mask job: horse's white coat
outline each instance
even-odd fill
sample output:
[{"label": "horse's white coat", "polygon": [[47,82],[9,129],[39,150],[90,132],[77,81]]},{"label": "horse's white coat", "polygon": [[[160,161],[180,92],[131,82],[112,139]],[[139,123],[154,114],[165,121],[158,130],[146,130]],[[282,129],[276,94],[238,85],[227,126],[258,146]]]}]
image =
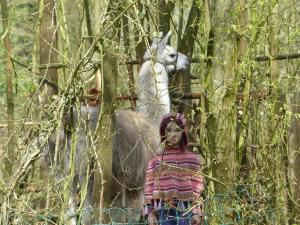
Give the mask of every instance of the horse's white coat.
[{"label": "horse's white coat", "polygon": [[[173,48],[167,44],[171,34],[170,32],[162,39],[155,39],[150,47],[144,56],[144,62],[141,67],[139,74],[139,79],[137,87],[138,91],[138,99],[136,112],[125,110],[116,111],[116,118],[115,127],[118,132],[114,139],[113,174],[121,185],[116,189],[113,198],[118,193],[123,193],[123,198],[119,198],[119,203],[117,199],[115,207],[121,207],[141,209],[143,201],[143,187],[145,180],[145,173],[148,162],[153,155],[160,150],[159,124],[163,115],[170,112],[169,77],[172,73],[178,70],[185,70],[189,69],[190,65],[189,59],[184,55],[178,52]],[[136,222],[139,216],[139,212],[135,215],[131,214],[131,222]],[[116,221],[120,223],[125,221]]]},{"label": "horse's white coat", "polygon": [[[169,80],[169,75],[178,70],[184,70],[189,69],[190,64],[188,58],[167,44],[171,34],[170,32],[162,39],[154,39],[152,45],[145,54],[144,59],[145,61],[140,69],[138,87],[138,97],[139,99],[136,112],[125,110],[118,110],[115,114],[115,130],[113,154],[113,172],[114,182],[111,188],[112,194],[112,198],[115,202],[114,206],[118,207],[135,208],[141,208],[143,200],[143,187],[145,180],[145,171],[149,160],[159,149],[160,140],[159,133],[159,124],[162,116],[170,111]],[[90,140],[87,134],[95,131],[99,115],[99,106],[86,106],[82,105],[79,110],[73,110],[73,119],[68,117],[68,122],[74,124],[75,131],[65,129],[62,136],[67,144],[65,152],[63,153],[64,163],[65,175],[69,176],[71,163],[75,163],[75,168],[74,175],[71,179],[70,195],[65,224],[76,225],[77,221],[75,213],[77,209],[77,205],[76,201],[78,192],[85,193],[84,200],[84,211],[82,217],[81,224],[87,225],[91,224],[91,215],[90,210],[92,206],[93,180],[93,176],[90,172],[92,165]],[[53,152],[55,148],[55,137],[54,140],[49,139],[49,150]],[[132,213],[133,223],[138,217],[139,213]],[[114,198],[123,192],[123,198]],[[71,142],[76,143],[75,149]]]},{"label": "horse's white coat", "polygon": [[149,50],[145,53],[144,58],[145,61],[142,65],[139,73],[138,92],[138,96],[139,100],[137,106],[137,112],[140,112],[146,115],[157,124],[159,124],[161,117],[165,114],[170,112],[170,108],[169,83],[169,75],[178,70],[184,70],[189,68],[190,64],[188,57],[178,52],[173,48],[167,44],[171,34],[170,31],[163,40],[160,41],[156,39],[153,42]]}]

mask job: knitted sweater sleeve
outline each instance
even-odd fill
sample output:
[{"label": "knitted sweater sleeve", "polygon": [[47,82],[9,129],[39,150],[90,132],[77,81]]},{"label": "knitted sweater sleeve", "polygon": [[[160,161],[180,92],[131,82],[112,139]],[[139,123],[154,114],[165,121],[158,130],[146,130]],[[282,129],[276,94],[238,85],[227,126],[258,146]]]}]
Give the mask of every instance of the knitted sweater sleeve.
[{"label": "knitted sweater sleeve", "polygon": [[146,181],[144,189],[144,203],[147,204],[147,203],[151,203],[152,196],[153,190],[154,178],[153,173],[155,161],[155,158],[153,158],[148,164],[148,166],[146,172]]},{"label": "knitted sweater sleeve", "polygon": [[153,208],[151,202],[153,194],[154,176],[153,172],[157,161],[155,157],[149,161],[148,166],[146,172],[146,181],[144,189],[144,205],[143,214],[144,216],[148,214],[152,211]]},{"label": "knitted sweater sleeve", "polygon": [[192,182],[193,190],[195,198],[194,204],[195,204],[192,211],[194,215],[201,215],[203,212],[202,204],[199,203],[202,202],[200,196],[204,188],[204,180],[202,175],[201,174],[201,165],[198,158],[196,157],[195,156],[195,161],[197,164],[196,168],[195,169],[194,175],[191,180]]},{"label": "knitted sweater sleeve", "polygon": [[191,180],[192,182],[193,191],[196,199],[198,198],[203,190],[204,186],[204,182],[203,178],[201,174],[201,165],[197,157],[194,158],[196,159],[194,159],[197,166],[195,168],[194,175],[193,175]]}]

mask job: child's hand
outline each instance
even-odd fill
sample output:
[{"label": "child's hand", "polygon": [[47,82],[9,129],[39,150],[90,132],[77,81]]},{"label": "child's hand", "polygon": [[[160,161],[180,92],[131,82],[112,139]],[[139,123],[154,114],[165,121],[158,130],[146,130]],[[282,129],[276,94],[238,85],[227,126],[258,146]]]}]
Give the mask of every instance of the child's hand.
[{"label": "child's hand", "polygon": [[201,217],[197,215],[195,216],[193,216],[191,220],[191,225],[200,225],[201,223]]},{"label": "child's hand", "polygon": [[148,225],[158,225],[158,218],[156,214],[158,214],[154,211],[153,211],[149,213],[148,218]]}]

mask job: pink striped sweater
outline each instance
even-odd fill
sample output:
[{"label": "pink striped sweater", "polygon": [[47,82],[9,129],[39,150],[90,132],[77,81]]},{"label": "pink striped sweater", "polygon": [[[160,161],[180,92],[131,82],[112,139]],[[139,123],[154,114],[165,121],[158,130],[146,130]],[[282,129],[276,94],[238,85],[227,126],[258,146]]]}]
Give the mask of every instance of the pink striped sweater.
[{"label": "pink striped sweater", "polygon": [[[154,156],[149,162],[146,174],[146,180],[144,200],[145,205],[153,204],[157,200],[161,200],[165,202],[171,202],[175,199],[181,201],[187,201],[192,202],[198,199],[203,189],[203,179],[200,173],[200,164],[196,155],[184,149],[179,148],[175,149],[165,149],[163,153],[160,153]],[[158,206],[151,206],[155,208]]]}]

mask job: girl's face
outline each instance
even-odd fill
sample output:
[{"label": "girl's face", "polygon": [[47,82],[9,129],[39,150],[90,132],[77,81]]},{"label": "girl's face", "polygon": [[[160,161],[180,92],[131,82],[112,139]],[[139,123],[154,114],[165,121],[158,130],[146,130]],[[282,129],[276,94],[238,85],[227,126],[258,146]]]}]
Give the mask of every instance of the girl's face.
[{"label": "girl's face", "polygon": [[182,136],[183,131],[177,123],[173,121],[172,121],[168,123],[165,130],[166,140],[167,145],[177,147],[179,146]]}]

